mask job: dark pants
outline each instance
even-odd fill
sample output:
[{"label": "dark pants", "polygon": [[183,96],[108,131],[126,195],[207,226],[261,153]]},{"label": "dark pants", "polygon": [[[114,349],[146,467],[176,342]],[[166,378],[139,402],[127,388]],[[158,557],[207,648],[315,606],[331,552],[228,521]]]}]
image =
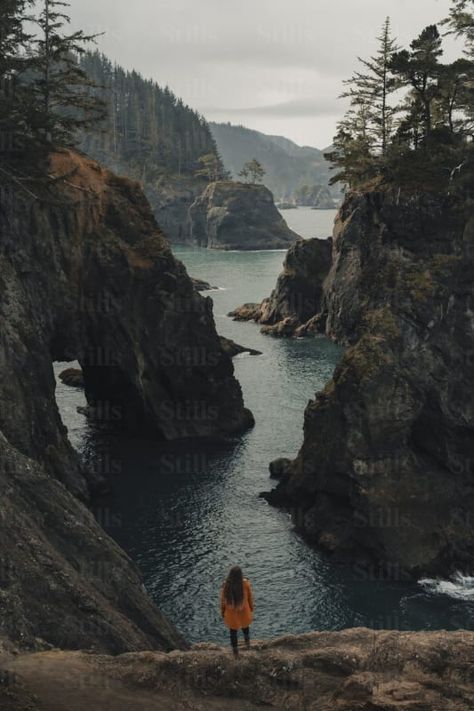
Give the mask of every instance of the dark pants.
[{"label": "dark pants", "polygon": [[[230,629],[230,638],[232,647],[234,650],[237,649],[238,643],[238,630],[236,630]],[[249,627],[247,627],[242,629],[244,636],[245,642],[248,643],[250,638],[249,635],[250,634]]]}]

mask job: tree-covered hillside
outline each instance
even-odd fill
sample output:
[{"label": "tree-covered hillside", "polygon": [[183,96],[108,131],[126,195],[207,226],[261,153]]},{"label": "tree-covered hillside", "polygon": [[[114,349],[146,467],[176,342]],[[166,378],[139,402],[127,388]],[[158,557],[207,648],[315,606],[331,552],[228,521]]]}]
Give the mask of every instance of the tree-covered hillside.
[{"label": "tree-covered hillside", "polygon": [[[330,166],[324,157],[323,151],[310,147],[301,147],[285,137],[267,135],[247,128],[226,123],[210,123],[211,130],[225,165],[236,178],[245,163],[255,158],[262,164],[266,172],[262,182],[274,193],[276,199],[285,201],[293,199],[297,191],[306,185],[318,185],[327,186],[331,177]],[[339,196],[339,190],[332,188],[333,196]]]},{"label": "tree-covered hillside", "polygon": [[147,188],[151,187],[164,176],[194,176],[200,166],[199,159],[203,156],[216,153],[216,146],[208,125],[203,117],[186,105],[167,88],[162,88],[153,81],[145,79],[135,71],[126,71],[99,52],[88,52],[80,59],[81,67],[100,88],[94,90],[107,105],[107,115],[103,122],[83,136],[82,145],[84,151],[116,171],[122,172],[141,181]]}]

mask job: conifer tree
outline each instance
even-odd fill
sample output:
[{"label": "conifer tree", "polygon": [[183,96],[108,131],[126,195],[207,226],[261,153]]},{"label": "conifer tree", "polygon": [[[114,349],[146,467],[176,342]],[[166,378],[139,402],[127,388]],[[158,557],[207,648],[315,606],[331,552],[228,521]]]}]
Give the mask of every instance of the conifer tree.
[{"label": "conifer tree", "polygon": [[3,0],[0,18],[0,152],[2,156],[7,157],[18,154],[24,145],[26,131],[25,118],[27,103],[27,99],[21,85],[21,80],[28,67],[28,61],[26,55],[26,49],[31,38],[24,28],[25,19],[30,0]]},{"label": "conifer tree", "polygon": [[352,78],[344,82],[349,88],[342,96],[351,98],[351,106],[356,109],[354,114],[358,115],[357,107],[365,107],[366,124],[366,137],[374,152],[386,155],[389,140],[392,130],[396,109],[389,104],[389,97],[397,89],[398,83],[390,68],[393,56],[399,49],[391,33],[390,19],[388,16],[382,28],[382,34],[378,37],[379,45],[377,53],[367,61],[359,57],[359,61],[363,66],[363,70],[355,72]]},{"label": "conifer tree", "polygon": [[266,172],[263,165],[255,158],[245,164],[242,169],[239,173],[239,177],[242,177],[247,183],[247,181],[255,183],[261,182]]},{"label": "conifer tree", "polygon": [[443,53],[441,45],[442,41],[436,25],[430,25],[424,29],[416,39],[410,45],[411,51],[405,50],[396,53],[393,57],[391,64],[392,71],[399,76],[402,83],[411,87],[413,91],[414,99],[420,102],[423,109],[423,124],[424,128],[423,135],[425,148],[433,128],[433,108],[436,100],[440,98],[439,81],[442,68],[439,59]]},{"label": "conifer tree", "polygon": [[103,104],[92,91],[94,85],[80,66],[76,58],[85,52],[85,45],[94,41],[97,35],[87,35],[81,30],[68,34],[63,30],[70,20],[63,8],[69,7],[69,3],[58,0],[42,0],[42,9],[34,21],[39,29],[39,36],[34,40],[35,54],[32,63],[33,71],[31,83],[31,92],[36,104],[33,129],[43,143],[65,145],[72,143],[77,135],[77,131],[100,119],[104,112]]},{"label": "conifer tree", "polygon": [[211,182],[215,182],[222,178],[222,163],[216,151],[212,153],[209,153],[202,156],[198,159],[199,168],[194,172],[197,177],[202,177]]},{"label": "conifer tree", "polygon": [[472,59],[474,59],[474,0],[453,0],[449,16],[442,23],[450,28],[450,32],[461,38],[465,39],[467,45],[466,50],[466,54]]},{"label": "conifer tree", "polygon": [[374,176],[376,171],[374,158],[371,151],[372,146],[369,134],[370,107],[363,103],[351,106],[337,126],[337,132],[333,142],[333,149],[324,156],[338,171],[330,180],[330,185],[341,182],[352,188]]}]

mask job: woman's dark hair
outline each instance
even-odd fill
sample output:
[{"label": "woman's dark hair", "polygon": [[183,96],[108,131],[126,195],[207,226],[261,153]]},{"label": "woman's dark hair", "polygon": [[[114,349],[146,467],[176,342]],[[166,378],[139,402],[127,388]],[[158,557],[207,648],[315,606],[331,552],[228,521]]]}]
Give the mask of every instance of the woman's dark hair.
[{"label": "woman's dark hair", "polygon": [[230,570],[224,585],[224,600],[230,605],[237,608],[241,606],[244,600],[243,581],[243,576],[242,569],[238,566],[233,566]]}]

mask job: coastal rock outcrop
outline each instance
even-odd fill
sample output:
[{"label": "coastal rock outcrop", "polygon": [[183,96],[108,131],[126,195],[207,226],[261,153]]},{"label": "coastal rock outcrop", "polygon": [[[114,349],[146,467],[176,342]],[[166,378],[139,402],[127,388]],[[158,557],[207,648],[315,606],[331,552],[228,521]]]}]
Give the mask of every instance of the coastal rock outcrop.
[{"label": "coastal rock outcrop", "polygon": [[[78,153],[63,151],[52,155],[47,174],[25,184],[18,180],[4,181],[0,198],[0,470],[2,493],[1,570],[9,574],[2,580],[0,600],[2,627],[14,639],[73,647],[96,645],[112,651],[156,647],[169,648],[185,642],[151,604],[129,559],[106,536],[78,499],[87,500],[90,490],[103,484],[99,475],[83,470],[70,442],[56,406],[53,361],[80,361],[88,405],[113,413],[114,423],[128,433],[148,434],[159,439],[194,437],[228,438],[250,427],[254,419],[243,405],[241,389],[233,374],[233,363],[223,349],[215,329],[211,300],[196,293],[183,265],[174,258],[138,184],[116,176]],[[182,404],[196,399],[209,417],[182,418]]]},{"label": "coastal rock outcrop", "polygon": [[472,406],[474,335],[473,309],[474,287],[474,216],[450,198],[428,194],[414,195],[375,193],[349,195],[339,214],[334,234],[332,269],[325,282],[322,313],[327,335],[348,347],[332,379],[306,408],[303,445],[295,461],[279,470],[280,483],[266,498],[291,510],[296,526],[307,539],[339,559],[363,564],[376,575],[384,571],[395,579],[427,573],[448,574],[458,569],[470,573],[474,568],[473,514],[474,410]]},{"label": "coastal rock outcrop", "polygon": [[331,263],[332,239],[323,240],[315,238],[309,240],[299,239],[288,250],[283,266],[283,270],[278,279],[276,287],[269,298],[264,299],[261,304],[245,304],[228,315],[236,320],[253,320],[263,325],[262,333],[285,337],[297,337],[324,330],[324,320],[321,313],[323,306],[323,283],[329,272]]},{"label": "coastal rock outcrop", "polygon": [[204,291],[216,290],[219,288],[217,287],[212,285],[204,280],[196,278],[191,278],[195,291],[199,292]]},{"label": "coastal rock outcrop", "polygon": [[[238,660],[233,659],[230,650],[208,643],[196,644],[188,651],[134,653],[111,657],[90,654],[53,651],[14,657],[4,652],[0,659],[5,681],[0,687],[0,700],[3,711],[24,711],[31,708],[47,711],[62,708],[64,699],[68,700],[68,711],[138,710],[143,711],[185,710],[206,711],[248,711],[265,707],[284,711],[471,711],[474,705],[473,669],[474,637],[473,632],[411,632],[377,631],[361,628],[334,632],[324,632],[285,636],[277,639],[253,642],[250,650],[242,650]],[[34,698],[37,705],[27,705]]]},{"label": "coastal rock outcrop", "polygon": [[243,346],[237,343],[231,339],[221,336],[220,338],[221,344],[225,352],[232,358],[236,357],[238,355],[245,353],[252,356],[262,355],[262,353],[258,350]]},{"label": "coastal rock outcrop", "polygon": [[286,249],[297,239],[297,235],[289,228],[275,206],[271,192],[264,185],[247,184],[229,181],[220,181],[209,184],[201,196],[196,199],[189,211],[191,222],[191,240],[197,245],[213,249],[234,250]]},{"label": "coastal rock outcrop", "polygon": [[191,222],[189,212],[190,207],[204,190],[207,184],[205,180],[189,176],[174,176],[168,175],[151,185],[146,186],[145,191],[158,223],[169,241],[173,244],[188,244],[192,243],[191,234]]},{"label": "coastal rock outcrop", "polygon": [[181,635],[156,607],[146,593],[137,570],[126,554],[105,533],[89,510],[44,467],[14,448],[0,431],[0,488],[2,495],[0,535],[1,566],[0,571],[0,635],[27,650],[44,649],[55,647],[66,649],[92,649],[113,654],[135,650],[187,648],[187,644]]}]

